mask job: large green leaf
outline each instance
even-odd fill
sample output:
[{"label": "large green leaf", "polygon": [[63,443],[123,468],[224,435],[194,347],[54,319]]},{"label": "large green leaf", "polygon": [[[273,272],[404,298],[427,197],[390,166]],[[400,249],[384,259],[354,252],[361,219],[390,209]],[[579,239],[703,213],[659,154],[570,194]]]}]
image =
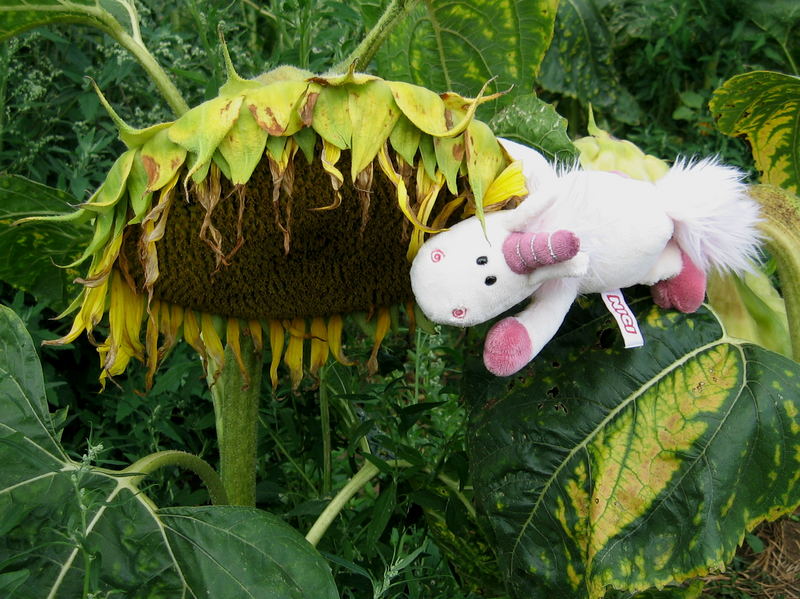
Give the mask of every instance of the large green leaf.
[{"label": "large green leaf", "polygon": [[533,94],[516,97],[513,102],[496,114],[488,124],[498,136],[506,137],[537,149],[544,153],[551,160],[558,160],[568,164],[574,162],[578,155],[578,151],[571,141],[567,133],[567,121],[555,111],[553,105],[543,101]]},{"label": "large green leaf", "polygon": [[491,91],[505,91],[513,86],[512,92],[500,100],[498,106],[511,100],[515,94],[531,94],[540,63],[551,40],[558,0],[461,0],[457,2],[422,2],[393,31],[375,56],[381,77],[414,83],[438,91],[452,91],[474,98],[488,80],[494,78]]},{"label": "large green leaf", "polygon": [[4,0],[0,5],[0,41],[35,27],[61,22],[78,23],[96,26],[104,29],[124,23],[130,33],[138,30],[138,18],[133,0]]},{"label": "large green leaf", "polygon": [[746,532],[760,522],[792,511],[800,502],[800,365],[784,357],[727,336],[708,308],[689,315],[656,309],[648,297],[631,302],[647,342],[643,348],[625,350],[617,329],[600,301],[583,301],[572,310],[560,334],[518,377],[495,379],[477,367],[467,375],[463,389],[471,407],[468,437],[472,472],[478,504],[491,523],[507,585],[513,597],[602,597],[607,587],[633,592],[684,580],[725,565],[732,557]]},{"label": "large green leaf", "polygon": [[781,186],[796,194],[800,193],[800,78],[775,72],[757,71],[735,76],[727,81],[714,92],[709,106],[719,129],[727,135],[745,137],[750,145],[757,167],[762,174],[761,182]]},{"label": "large green leaf", "polygon": [[8,258],[0,261],[0,279],[31,293],[41,302],[49,305],[58,311],[64,308],[68,297],[76,294],[70,288],[72,281],[81,274],[73,269],[61,269],[57,265],[70,263],[81,254],[82,248],[86,246],[92,235],[91,227],[76,225],[65,226],[57,222],[32,222],[16,226],[11,224],[23,218],[73,214],[77,201],[65,192],[37,183],[16,175],[0,175],[0,254]]},{"label": "large green leaf", "polygon": [[0,463],[0,596],[24,599],[71,599],[85,596],[84,588],[98,596],[124,596],[128,598],[173,597],[332,599],[338,596],[327,563],[299,533],[275,517],[254,508],[228,507],[183,507],[158,510],[133,482],[135,478],[70,460],[60,446],[47,409],[42,375],[33,344],[19,319],[8,309],[0,306]]},{"label": "large green leaf", "polygon": [[562,0],[559,6],[553,41],[543,61],[539,82],[545,89],[577,98],[611,115],[621,122],[637,124],[641,117],[641,110],[635,99],[620,83],[614,66],[612,36],[606,23],[593,0]]}]

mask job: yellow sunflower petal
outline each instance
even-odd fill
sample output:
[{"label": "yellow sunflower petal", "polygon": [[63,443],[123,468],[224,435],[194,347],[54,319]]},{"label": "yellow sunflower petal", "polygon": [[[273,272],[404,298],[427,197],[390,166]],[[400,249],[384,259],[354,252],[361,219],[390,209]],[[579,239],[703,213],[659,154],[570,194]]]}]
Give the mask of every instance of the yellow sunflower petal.
[{"label": "yellow sunflower petal", "polygon": [[288,328],[290,335],[284,357],[284,362],[290,370],[290,376],[293,388],[298,387],[303,375],[303,355],[306,323],[304,318],[293,318]]},{"label": "yellow sunflower petal", "polygon": [[226,330],[226,344],[231,349],[240,371],[243,381],[245,387],[249,387],[250,383],[250,379],[248,370],[243,361],[240,344],[240,325],[238,319],[234,318],[228,318]]},{"label": "yellow sunflower petal", "polygon": [[371,373],[375,373],[378,369],[377,356],[380,346],[391,325],[391,316],[389,308],[381,307],[378,311],[373,348],[368,363],[368,368]]},{"label": "yellow sunflower petal", "polygon": [[311,328],[311,337],[310,371],[314,376],[318,371],[327,361],[329,353],[328,332],[328,328],[323,317],[316,317],[312,319]]},{"label": "yellow sunflower petal", "polygon": [[273,387],[277,386],[278,380],[277,372],[283,352],[285,339],[284,328],[281,321],[272,319],[269,323],[269,330],[271,355],[270,376]]},{"label": "yellow sunflower petal", "polygon": [[327,328],[327,337],[330,350],[336,360],[340,363],[346,366],[354,365],[348,358],[344,355],[342,348],[341,339],[343,328],[343,320],[341,315],[336,315],[329,316]]},{"label": "yellow sunflower petal", "polygon": [[255,352],[261,352],[263,349],[263,334],[261,322],[257,320],[250,320],[248,323],[248,328]]},{"label": "yellow sunflower petal", "polygon": [[200,326],[202,339],[206,348],[207,354],[209,359],[213,359],[219,369],[221,369],[224,363],[224,350],[220,336],[215,325],[214,315],[204,312],[201,316]]}]

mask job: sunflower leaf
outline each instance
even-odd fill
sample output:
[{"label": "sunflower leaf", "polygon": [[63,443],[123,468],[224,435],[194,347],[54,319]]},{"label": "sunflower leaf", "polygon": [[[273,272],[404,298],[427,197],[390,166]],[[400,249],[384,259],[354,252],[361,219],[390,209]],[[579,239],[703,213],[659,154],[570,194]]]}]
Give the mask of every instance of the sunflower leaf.
[{"label": "sunflower leaf", "polygon": [[4,258],[0,262],[0,279],[35,296],[37,300],[58,311],[65,307],[68,299],[78,291],[71,283],[80,273],[60,268],[56,264],[66,264],[76,259],[92,237],[92,228],[86,223],[64,227],[61,223],[44,220],[29,222],[15,226],[11,224],[24,218],[62,216],[67,218],[76,213],[74,206],[78,201],[65,192],[40,184],[17,175],[1,175],[0,180],[0,253]]},{"label": "sunflower leaf", "polygon": [[[133,483],[134,478],[91,467],[89,458],[75,463],[60,446],[47,406],[41,368],[31,339],[18,317],[10,309],[0,306],[0,458],[5,464],[0,473],[0,559],[5,570],[22,577],[25,571],[34,572],[14,596],[23,599],[49,597],[56,599],[85,596],[84,580],[89,580],[91,596],[121,593],[128,597],[242,597],[279,596],[333,598],[338,597],[327,563],[301,535],[278,518],[255,508],[223,507],[178,507],[159,510]],[[0,580],[3,585],[14,580]]]},{"label": "sunflower leaf", "polygon": [[800,78],[775,72],[756,71],[732,77],[714,92],[709,106],[718,128],[726,135],[745,137],[750,145],[756,165],[762,174],[761,182],[785,187],[797,195],[800,191]]},{"label": "sunflower leaf", "polygon": [[610,113],[615,118],[625,123],[636,124],[640,121],[642,111],[632,94],[621,85],[613,63],[612,38],[608,27],[594,0],[563,0],[559,5],[553,40],[542,63],[539,83],[547,90],[572,96]]},{"label": "sunflower leaf", "polygon": [[611,317],[599,301],[585,302],[572,310],[560,334],[517,378],[490,378],[482,368],[473,368],[462,387],[471,407],[468,441],[477,502],[492,526],[511,597],[546,596],[572,598],[601,598],[609,587],[629,592],[676,583],[725,565],[747,533],[763,519],[771,520],[794,510],[800,503],[800,365],[782,356],[727,336],[709,309],[687,315],[655,308],[648,296],[630,301],[646,339],[645,347],[626,351]]},{"label": "sunflower leaf", "polygon": [[567,134],[567,121],[556,112],[552,104],[547,103],[532,94],[517,96],[513,102],[494,116],[489,124],[498,136],[505,137],[535,148],[543,153],[551,160],[556,160],[566,163],[571,163],[577,158],[578,152]]},{"label": "sunflower leaf", "polygon": [[[376,55],[378,70],[386,78],[417,84],[433,90],[456,92],[466,97],[475,97],[489,79],[493,79],[488,93],[511,91],[497,102],[495,109],[504,106],[517,94],[531,93],[540,64],[551,41],[558,0],[464,0],[457,3],[422,2],[393,31]],[[483,113],[493,109],[487,105],[481,112],[482,119],[488,117]]]}]

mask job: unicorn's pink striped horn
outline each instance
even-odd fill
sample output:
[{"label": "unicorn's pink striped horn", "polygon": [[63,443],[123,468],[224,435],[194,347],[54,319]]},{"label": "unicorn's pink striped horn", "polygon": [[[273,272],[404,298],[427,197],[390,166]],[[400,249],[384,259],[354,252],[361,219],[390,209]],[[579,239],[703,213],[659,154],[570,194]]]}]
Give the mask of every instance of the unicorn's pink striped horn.
[{"label": "unicorn's pink striped horn", "polygon": [[518,274],[527,274],[542,266],[550,265],[570,259],[576,255],[580,248],[580,242],[578,238],[573,232],[565,230],[559,230],[551,233],[543,232],[525,233],[513,232],[505,240],[503,246],[503,253],[506,261],[512,271]]}]

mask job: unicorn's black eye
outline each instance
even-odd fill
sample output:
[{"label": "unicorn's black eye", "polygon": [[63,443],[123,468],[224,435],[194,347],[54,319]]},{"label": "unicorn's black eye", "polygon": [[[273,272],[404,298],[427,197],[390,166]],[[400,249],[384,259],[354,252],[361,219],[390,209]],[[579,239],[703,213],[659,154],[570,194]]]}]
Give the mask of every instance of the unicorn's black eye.
[{"label": "unicorn's black eye", "polygon": [[496,283],[497,279],[495,276],[487,276],[485,280],[485,285],[490,286]]},{"label": "unicorn's black eye", "polygon": [[476,263],[479,265],[483,265],[487,264],[488,260],[489,259],[485,256],[481,256],[477,258]]}]

